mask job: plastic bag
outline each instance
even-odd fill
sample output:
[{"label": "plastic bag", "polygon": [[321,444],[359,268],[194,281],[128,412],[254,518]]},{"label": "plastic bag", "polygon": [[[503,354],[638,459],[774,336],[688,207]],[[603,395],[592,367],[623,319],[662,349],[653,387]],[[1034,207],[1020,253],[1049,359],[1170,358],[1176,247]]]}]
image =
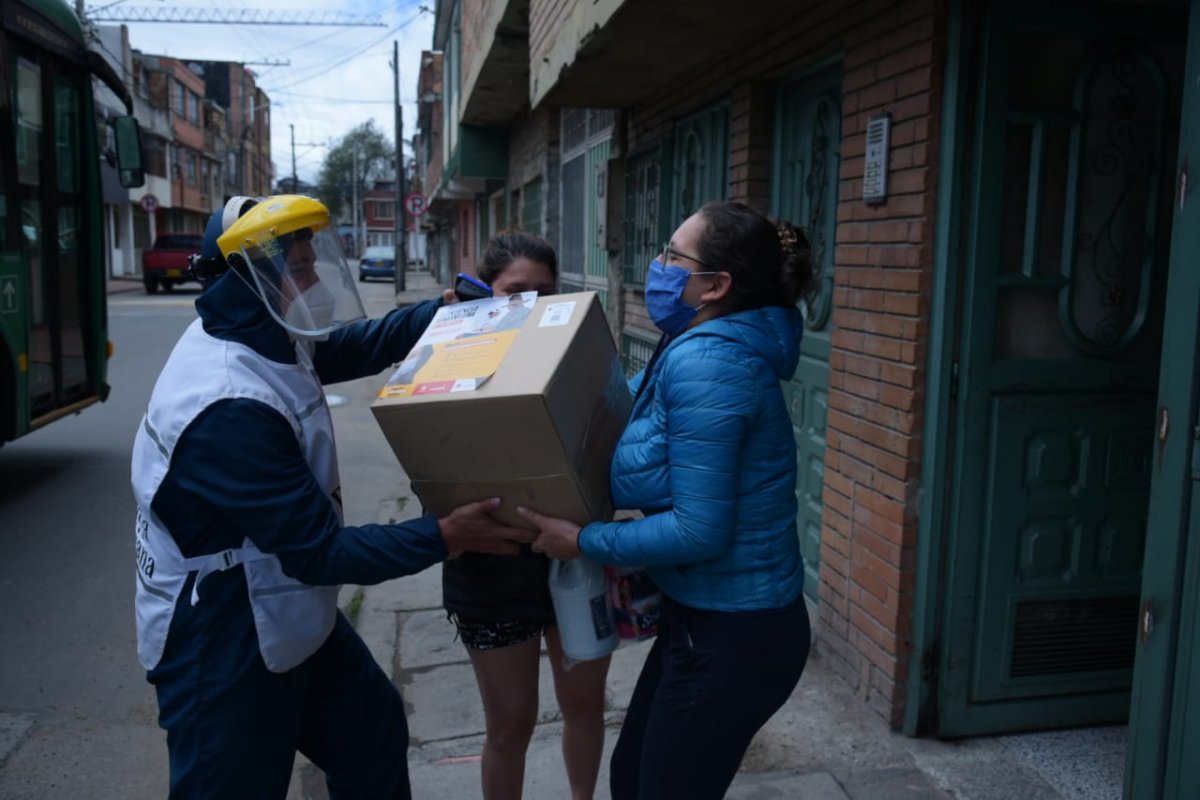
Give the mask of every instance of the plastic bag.
[{"label": "plastic bag", "polygon": [[611,585],[611,597],[618,635],[622,640],[641,641],[656,636],[661,612],[662,598],[661,592],[644,568],[604,566]]}]

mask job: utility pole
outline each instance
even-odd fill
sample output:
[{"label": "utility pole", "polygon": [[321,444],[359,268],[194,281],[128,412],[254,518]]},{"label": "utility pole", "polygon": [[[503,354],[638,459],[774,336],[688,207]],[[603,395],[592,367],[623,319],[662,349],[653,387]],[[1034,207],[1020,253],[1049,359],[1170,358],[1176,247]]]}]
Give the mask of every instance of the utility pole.
[{"label": "utility pole", "polygon": [[352,217],[354,250],[353,257],[358,257],[361,252],[358,243],[359,237],[358,214],[359,216],[358,201],[358,156],[357,145],[353,151],[352,190]]},{"label": "utility pole", "polygon": [[292,181],[291,194],[298,194],[298,187],[296,161],[295,141],[294,128],[294,124],[289,124],[291,136],[291,148],[292,170]]},{"label": "utility pole", "polygon": [[400,70],[398,60],[398,40],[394,40],[393,59],[395,120],[396,176],[396,187],[394,219],[395,253],[395,284],[398,292],[406,291],[407,251],[407,237],[406,210],[404,205],[405,191],[405,176],[403,146],[403,130],[402,107],[400,103]]}]

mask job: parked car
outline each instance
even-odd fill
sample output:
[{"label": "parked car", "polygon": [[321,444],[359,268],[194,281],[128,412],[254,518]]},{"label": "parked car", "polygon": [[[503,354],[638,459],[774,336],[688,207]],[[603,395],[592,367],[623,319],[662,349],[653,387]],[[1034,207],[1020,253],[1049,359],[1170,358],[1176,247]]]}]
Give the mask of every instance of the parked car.
[{"label": "parked car", "polygon": [[364,252],[359,264],[359,280],[365,282],[368,278],[377,277],[393,279],[395,274],[395,252],[392,246],[370,246]]},{"label": "parked car", "polygon": [[200,234],[163,233],[157,236],[151,248],[143,252],[142,259],[143,281],[147,294],[156,294],[160,286],[169,291],[173,286],[195,280],[188,272],[189,256],[200,253],[202,238]]}]

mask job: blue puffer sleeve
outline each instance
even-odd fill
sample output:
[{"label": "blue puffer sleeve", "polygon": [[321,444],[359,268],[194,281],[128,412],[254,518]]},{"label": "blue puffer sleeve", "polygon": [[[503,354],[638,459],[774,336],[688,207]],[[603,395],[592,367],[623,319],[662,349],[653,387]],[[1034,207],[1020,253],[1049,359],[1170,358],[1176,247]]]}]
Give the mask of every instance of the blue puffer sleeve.
[{"label": "blue puffer sleeve", "polygon": [[279,413],[258,401],[238,399],[215,402],[191,424],[177,443],[169,473],[155,498],[154,509],[176,539],[186,556],[239,546],[248,537],[261,551],[277,555],[286,574],[309,585],[371,584],[418,572],[448,556],[435,518],[429,515],[395,525],[342,526],[334,505],[314,478],[293,430]]},{"label": "blue puffer sleeve", "polygon": [[757,405],[753,367],[748,359],[739,359],[734,352],[686,347],[673,354],[658,378],[658,389],[664,396],[671,509],[635,521],[590,524],[583,529],[578,543],[586,555],[602,563],[637,566],[662,566],[698,562],[718,556],[730,546],[736,530],[738,477],[737,471],[746,430]]},{"label": "blue puffer sleeve", "polygon": [[393,310],[384,316],[374,320],[362,320],[332,332],[327,340],[317,343],[314,354],[313,363],[322,384],[335,383],[377,374],[390,365],[403,360],[429,324],[443,301],[437,299]]}]

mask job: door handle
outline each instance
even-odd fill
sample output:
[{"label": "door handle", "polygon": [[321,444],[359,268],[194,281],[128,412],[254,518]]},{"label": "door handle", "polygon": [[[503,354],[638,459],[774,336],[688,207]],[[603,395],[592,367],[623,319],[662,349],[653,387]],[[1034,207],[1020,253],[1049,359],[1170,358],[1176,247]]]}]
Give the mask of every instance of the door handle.
[{"label": "door handle", "polygon": [[1138,624],[1139,632],[1139,637],[1142,643],[1146,644],[1153,631],[1155,620],[1152,607],[1150,601],[1146,600],[1142,605],[1139,614],[1139,620]]}]

